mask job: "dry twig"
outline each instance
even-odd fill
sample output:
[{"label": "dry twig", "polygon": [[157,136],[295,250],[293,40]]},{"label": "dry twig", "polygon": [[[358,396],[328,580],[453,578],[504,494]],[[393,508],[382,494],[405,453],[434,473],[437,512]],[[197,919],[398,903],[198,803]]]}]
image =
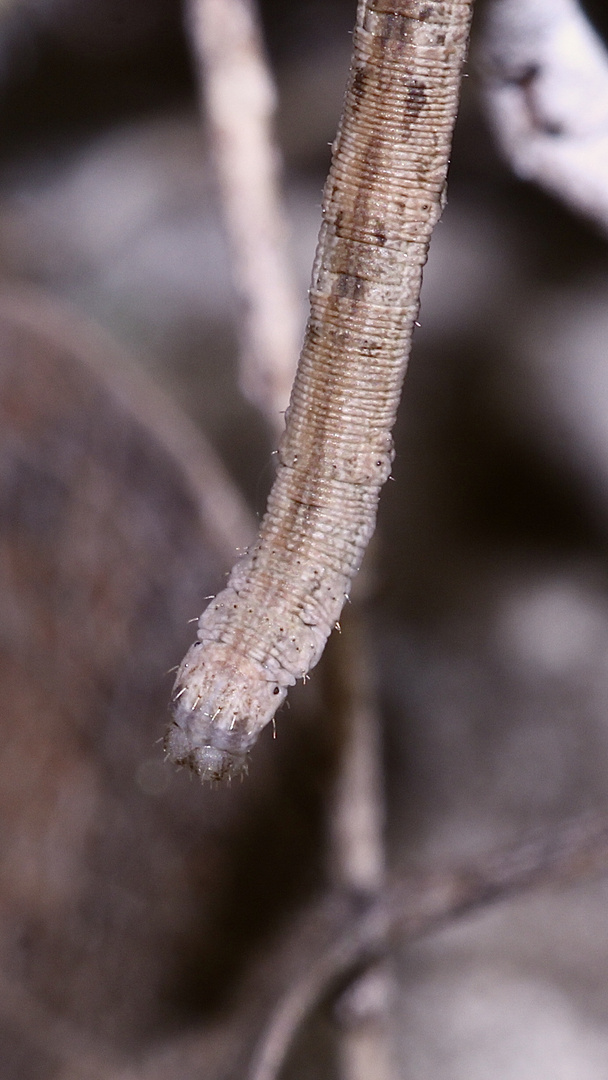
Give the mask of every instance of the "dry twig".
[{"label": "dry twig", "polygon": [[271,131],[275,104],[275,87],[265,57],[254,0],[189,0],[189,22],[211,139],[211,147],[232,250],[232,266],[244,313],[240,321],[241,343],[241,386],[247,395],[267,419],[275,435],[280,434],[301,340],[301,308],[287,251],[287,225],[279,188],[280,155]]},{"label": "dry twig", "polygon": [[608,826],[604,818],[592,817],[567,823],[552,832],[534,834],[509,851],[490,857],[476,868],[436,874],[420,880],[396,881],[381,900],[345,926],[336,929],[335,942],[307,968],[306,973],[282,998],[254,1055],[247,1080],[277,1080],[295,1036],[312,1010],[350,977],[386,953],[388,934],[410,941],[436,930],[455,919],[539,885],[559,884],[608,870]]},{"label": "dry twig", "polygon": [[[385,876],[384,833],[384,780],[382,764],[381,728],[372,663],[359,587],[354,604],[345,611],[340,633],[331,640],[325,671],[327,678],[326,705],[341,735],[339,769],[330,804],[330,877],[336,890],[372,902],[382,894]],[[391,1076],[389,1022],[393,983],[387,964],[384,960],[350,984],[336,1004],[335,1015],[340,1027],[338,1056],[343,1080],[366,1080]]]},{"label": "dry twig", "polygon": [[[80,1047],[78,1036],[68,1052],[63,1026],[43,1020],[40,1028],[43,1041],[48,1038],[64,1060],[64,1076],[74,1076],[72,1062],[81,1061],[95,1080],[107,1080],[110,1074],[125,1080],[159,1080],[168,1074],[190,1078],[233,1075],[253,1080],[278,1080],[296,1035],[314,1009],[342,988],[352,977],[385,956],[390,940],[413,941],[466,915],[538,886],[559,886],[608,871],[608,825],[604,817],[591,816],[566,822],[550,831],[533,833],[510,849],[484,859],[477,867],[464,867],[456,871],[394,879],[384,898],[361,910],[344,898],[333,894],[305,913],[288,934],[281,934],[276,951],[264,956],[259,967],[288,977],[289,989],[281,996],[247,1069],[234,1061],[241,1056],[234,1043],[250,1042],[258,974],[247,980],[231,1022],[231,1036],[221,1031],[222,1051],[213,1065],[204,1056],[210,1036],[193,1034],[159,1044],[150,1057],[139,1063],[109,1065],[97,1059],[88,1043]],[[294,947],[303,976],[290,981]],[[26,1002],[26,1017],[31,1006]]]}]

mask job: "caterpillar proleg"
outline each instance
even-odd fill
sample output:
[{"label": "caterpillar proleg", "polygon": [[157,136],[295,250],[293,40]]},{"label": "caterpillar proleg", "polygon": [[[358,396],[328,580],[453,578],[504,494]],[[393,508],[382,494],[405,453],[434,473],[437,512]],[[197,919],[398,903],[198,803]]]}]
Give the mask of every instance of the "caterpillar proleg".
[{"label": "caterpillar proleg", "polygon": [[209,605],[199,619],[198,638],[181,663],[174,686],[174,717],[164,742],[169,759],[192,769],[204,779],[219,779],[239,773],[258,734],[273,717],[290,687],[316,664],[339,616],[375,525],[380,490],[390,473],[393,453],[391,436],[419,305],[420,283],[432,229],[441,214],[462,67],[466,53],[472,0],[359,0],[349,83],[323,200],[322,222],[310,288],[310,315],[279,451],[278,470],[256,544],[236,564],[223,591]]}]

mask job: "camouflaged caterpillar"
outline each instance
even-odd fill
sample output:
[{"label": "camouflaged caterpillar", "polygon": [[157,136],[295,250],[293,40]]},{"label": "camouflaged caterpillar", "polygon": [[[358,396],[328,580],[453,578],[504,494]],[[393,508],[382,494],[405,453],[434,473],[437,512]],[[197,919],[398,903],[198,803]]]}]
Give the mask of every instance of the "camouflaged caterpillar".
[{"label": "camouflaged caterpillar", "polygon": [[218,780],[241,772],[252,744],[286,697],[287,689],[316,664],[338,618],[374,528],[380,490],[390,473],[393,455],[391,435],[419,304],[419,292],[431,231],[441,213],[462,67],[466,55],[472,0],[359,0],[353,56],[343,112],[324,195],[322,223],[310,289],[310,315],[279,452],[278,470],[256,546],[234,566],[226,587],[200,616],[197,639],[179,667],[174,689],[173,719],[164,743],[169,758],[207,779]]}]

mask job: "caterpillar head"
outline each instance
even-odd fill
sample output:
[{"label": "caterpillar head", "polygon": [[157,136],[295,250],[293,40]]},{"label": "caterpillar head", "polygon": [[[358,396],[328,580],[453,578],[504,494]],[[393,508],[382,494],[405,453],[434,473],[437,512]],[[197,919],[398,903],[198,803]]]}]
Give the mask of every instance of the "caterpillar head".
[{"label": "caterpillar head", "polygon": [[201,780],[218,781],[231,778],[246,770],[248,753],[261,731],[272,718],[286,696],[287,688],[277,683],[259,663],[241,655],[225,643],[196,643],[189,650],[177,674],[173,699],[173,719],[164,741],[167,757],[174,763],[191,769]]}]

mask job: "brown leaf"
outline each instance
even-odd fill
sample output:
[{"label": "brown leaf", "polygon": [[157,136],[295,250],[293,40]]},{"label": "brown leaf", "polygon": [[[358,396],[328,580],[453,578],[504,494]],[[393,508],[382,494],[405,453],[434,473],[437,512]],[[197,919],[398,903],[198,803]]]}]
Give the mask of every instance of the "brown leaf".
[{"label": "brown leaf", "polygon": [[[6,978],[50,1014],[68,1020],[79,1033],[110,1044],[115,1055],[146,1046],[150,1040],[220,1004],[252,942],[300,880],[320,820],[309,790],[281,777],[299,736],[284,740],[281,754],[269,740],[248,783],[220,792],[199,789],[164,763],[158,741],[165,724],[172,677],[165,674],[194,635],[188,620],[200,610],[202,597],[216,590],[228,559],[226,505],[212,512],[219,492],[238,505],[212,452],[144,381],[115,373],[122,360],[100,333],[63,314],[42,297],[14,295],[0,299],[0,674],[3,696],[0,760],[0,950]],[[34,1033],[18,1008],[1,1018],[8,1033],[2,1044],[17,1046],[0,1065],[3,1078],[39,1076],[40,1049],[24,1050]],[[277,825],[277,805],[292,807]]]}]

